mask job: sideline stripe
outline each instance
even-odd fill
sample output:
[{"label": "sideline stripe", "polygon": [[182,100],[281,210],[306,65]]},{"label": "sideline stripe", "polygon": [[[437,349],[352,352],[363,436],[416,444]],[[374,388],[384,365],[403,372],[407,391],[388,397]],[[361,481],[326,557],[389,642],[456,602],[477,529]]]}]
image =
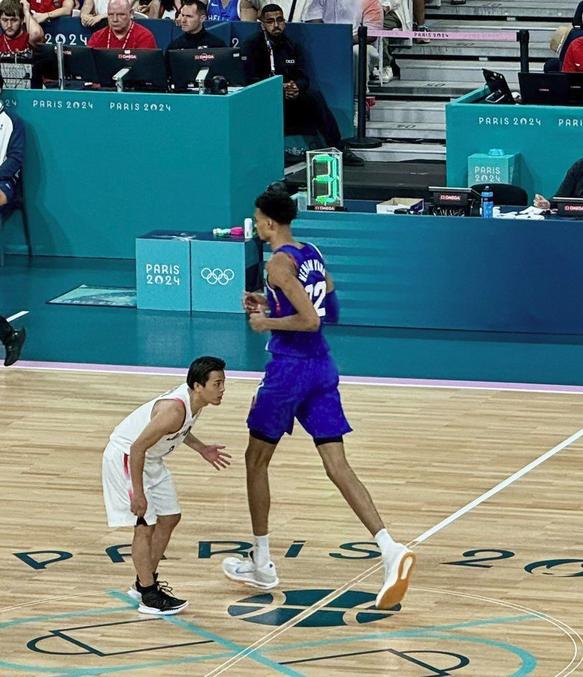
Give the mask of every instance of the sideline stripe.
[{"label": "sideline stripe", "polygon": [[[583,386],[575,385],[545,384],[514,382],[508,382],[435,379],[356,376],[345,375],[340,377],[340,383],[345,384],[364,385],[386,387],[401,387],[492,390],[493,391],[542,392],[554,394],[583,394]],[[22,360],[12,367],[11,371],[18,369],[27,369],[82,372],[112,373],[185,377],[186,368],[80,363],[34,361],[26,361]],[[265,372],[227,370],[227,376],[234,379],[249,380],[260,380]]]},{"label": "sideline stripe", "polygon": [[23,316],[27,315],[31,311],[25,310],[17,313],[5,319],[9,322],[11,322]]},{"label": "sideline stripe", "polygon": [[[244,650],[207,674],[206,677],[213,677],[221,674],[254,652],[330,603],[344,593],[376,572],[384,566],[382,561],[377,563],[332,592],[304,611],[250,645]],[[532,470],[575,442],[583,436],[583,428],[565,440],[557,445],[492,488],[431,528],[409,543],[408,547],[415,547],[454,522],[479,505],[509,486]]]}]

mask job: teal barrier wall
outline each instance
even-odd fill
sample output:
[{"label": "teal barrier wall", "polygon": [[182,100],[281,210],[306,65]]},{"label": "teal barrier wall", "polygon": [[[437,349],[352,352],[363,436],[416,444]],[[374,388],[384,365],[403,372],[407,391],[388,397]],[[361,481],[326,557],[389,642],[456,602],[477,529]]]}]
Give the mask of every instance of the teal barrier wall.
[{"label": "teal barrier wall", "polygon": [[[25,194],[34,254],[118,258],[134,258],[135,237],[153,229],[204,230],[241,224],[252,212],[254,198],[270,183],[283,175],[283,154],[281,78],[274,78],[225,96],[152,94],[101,92],[24,91],[6,90],[3,97],[8,108],[21,116],[26,125]],[[23,241],[17,213],[7,224],[8,241],[17,245]]]},{"label": "teal barrier wall", "polygon": [[314,242],[323,252],[335,281],[342,308],[341,323],[369,326],[576,334],[583,334],[581,252],[583,248],[583,225],[578,221],[557,219],[541,221],[420,216],[391,216],[371,214],[302,212],[295,225],[295,233],[298,240]]},{"label": "teal barrier wall", "polygon": [[447,180],[449,186],[466,186],[468,176],[467,159],[472,153],[487,152],[491,148],[501,148],[507,153],[519,153],[518,170],[521,185],[527,190],[531,198],[538,192],[550,198],[554,195],[568,169],[574,161],[583,157],[583,147],[581,140],[583,129],[583,108],[556,106],[490,105],[482,103],[472,103],[483,98],[487,90],[481,89],[472,92],[446,106],[447,168]]},{"label": "teal barrier wall", "polygon": [[[305,52],[307,70],[312,86],[322,93],[338,122],[343,138],[348,138],[354,136],[353,113],[354,86],[352,59],[352,27],[348,25],[332,25],[292,23],[287,26],[286,31],[291,38],[301,44]],[[49,43],[60,42],[64,44],[84,45],[93,31],[83,27],[78,18],[65,17],[52,21],[47,21],[43,25]],[[259,29],[256,22],[206,22],[207,27],[228,44],[238,46]],[[170,42],[183,32],[170,20],[139,20],[139,22],[153,32],[159,47],[165,49]]]}]

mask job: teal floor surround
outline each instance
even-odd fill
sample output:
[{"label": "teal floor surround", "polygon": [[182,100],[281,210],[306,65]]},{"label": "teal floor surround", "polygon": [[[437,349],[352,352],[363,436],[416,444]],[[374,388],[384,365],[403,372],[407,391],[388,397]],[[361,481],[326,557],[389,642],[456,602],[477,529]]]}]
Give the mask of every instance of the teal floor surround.
[{"label": "teal floor surround", "polygon": [[[6,266],[0,269],[0,313],[7,316],[26,309],[31,313],[15,323],[27,328],[29,335],[23,356],[25,360],[148,366],[183,367],[200,354],[221,354],[232,370],[261,371],[268,356],[264,351],[265,336],[250,332],[243,315],[141,311],[132,308],[88,307],[49,305],[48,300],[81,284],[133,286],[134,282],[134,261],[123,260],[35,257],[30,263],[23,255],[6,257]],[[327,328],[327,334],[342,375],[583,385],[583,336],[561,336],[481,332],[402,329],[342,325]]]}]

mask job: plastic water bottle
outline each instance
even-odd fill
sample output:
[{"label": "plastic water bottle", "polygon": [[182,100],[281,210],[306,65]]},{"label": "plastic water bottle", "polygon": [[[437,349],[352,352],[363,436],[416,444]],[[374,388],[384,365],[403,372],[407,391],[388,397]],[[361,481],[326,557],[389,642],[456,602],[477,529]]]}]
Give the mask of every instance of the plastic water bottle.
[{"label": "plastic water bottle", "polygon": [[250,218],[245,218],[244,223],[244,238],[247,240],[252,239],[253,235],[253,220]]},{"label": "plastic water bottle", "polygon": [[492,190],[490,186],[486,186],[481,194],[481,212],[482,218],[493,218],[494,202],[494,198]]}]

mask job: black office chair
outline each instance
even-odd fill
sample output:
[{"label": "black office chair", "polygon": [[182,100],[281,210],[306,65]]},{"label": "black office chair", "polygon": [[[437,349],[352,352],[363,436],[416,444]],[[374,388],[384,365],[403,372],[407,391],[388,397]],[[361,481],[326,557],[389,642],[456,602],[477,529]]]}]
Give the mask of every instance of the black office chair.
[{"label": "black office chair", "polygon": [[28,256],[32,257],[32,246],[29,226],[23,196],[19,195],[7,208],[6,213],[0,213],[0,267],[4,267],[4,232],[5,222],[10,215],[16,211],[20,211],[21,213],[24,233]]},{"label": "black office chair", "polygon": [[494,204],[499,205],[528,206],[528,194],[523,188],[511,184],[493,183],[491,184],[476,184],[470,187],[479,194],[488,186],[492,190],[494,198]]}]

